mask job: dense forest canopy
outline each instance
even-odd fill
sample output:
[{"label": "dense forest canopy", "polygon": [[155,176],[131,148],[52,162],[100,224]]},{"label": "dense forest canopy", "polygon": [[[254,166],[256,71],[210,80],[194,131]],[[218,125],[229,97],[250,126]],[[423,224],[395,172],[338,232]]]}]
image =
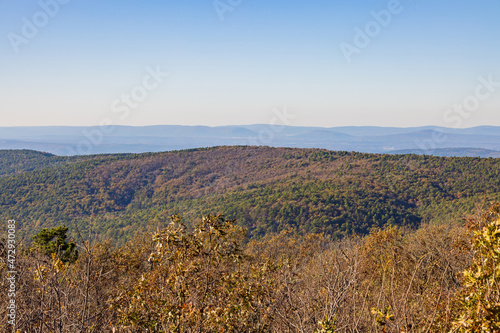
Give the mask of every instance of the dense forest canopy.
[{"label": "dense forest canopy", "polygon": [[[62,157],[31,151],[0,151],[0,218],[16,223],[17,329],[21,331],[70,331],[107,332],[408,332],[497,332],[500,328],[500,254],[500,204],[480,213],[476,207],[499,199],[500,160],[491,158],[444,158],[428,156],[367,154],[324,150],[238,146],[157,153]],[[9,287],[8,256],[7,224],[0,226],[0,284],[4,291]],[[5,291],[0,298],[5,319],[9,299]],[[9,325],[0,320],[0,330]]]},{"label": "dense forest canopy", "polygon": [[49,153],[30,150],[0,150],[0,177],[8,176],[28,171],[38,170],[54,166],[78,162],[93,158],[93,156],[71,156],[73,157],[65,156],[56,156]]},{"label": "dense forest canopy", "polygon": [[425,221],[455,219],[472,210],[476,204],[484,204],[497,199],[500,182],[500,160],[491,158],[439,157],[412,155],[387,155],[307,149],[238,146],[200,149],[159,153],[98,155],[77,157],[62,157],[30,151],[0,151],[0,207],[0,216],[3,220],[14,218],[20,223],[20,230],[30,237],[44,228],[67,224],[72,232],[88,230],[90,226],[104,237],[123,242],[136,232],[153,230],[170,216],[179,213],[188,221],[197,219],[206,214],[220,212],[247,228],[251,237],[259,238],[270,232],[278,232],[290,227],[300,232],[325,232],[336,237],[354,233],[365,234],[374,229],[393,225],[415,227]]}]

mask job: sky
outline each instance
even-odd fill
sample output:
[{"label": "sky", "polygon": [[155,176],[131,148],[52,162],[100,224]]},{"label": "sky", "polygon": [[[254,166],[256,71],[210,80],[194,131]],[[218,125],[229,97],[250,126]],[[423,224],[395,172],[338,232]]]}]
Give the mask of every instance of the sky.
[{"label": "sky", "polygon": [[287,126],[393,126],[406,127],[432,125],[462,128],[483,125],[500,125],[500,44],[497,39],[500,28],[500,1],[414,0],[367,1],[357,0],[276,1],[262,0],[113,0],[104,1],[78,0],[0,0],[0,126],[38,126],[53,125],[86,126],[112,123],[118,125],[217,125],[264,124],[276,121],[276,110],[287,110]]}]

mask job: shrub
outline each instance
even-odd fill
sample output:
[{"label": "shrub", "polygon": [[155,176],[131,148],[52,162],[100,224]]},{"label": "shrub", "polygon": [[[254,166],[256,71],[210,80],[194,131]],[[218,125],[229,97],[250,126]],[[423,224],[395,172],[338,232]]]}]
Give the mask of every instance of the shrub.
[{"label": "shrub", "polygon": [[500,331],[500,205],[497,204],[479,218],[469,220],[469,227],[475,235],[473,240],[474,258],[472,265],[463,272],[463,289],[458,298],[459,309],[459,313],[454,323],[456,330],[460,332],[496,332]]}]

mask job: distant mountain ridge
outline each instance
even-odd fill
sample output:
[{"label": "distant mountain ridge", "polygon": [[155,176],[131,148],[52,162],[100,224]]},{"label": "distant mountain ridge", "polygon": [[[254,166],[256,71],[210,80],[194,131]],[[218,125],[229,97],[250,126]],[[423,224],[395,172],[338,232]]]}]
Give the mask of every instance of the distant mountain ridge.
[{"label": "distant mountain ridge", "polygon": [[58,155],[84,155],[110,153],[135,153],[167,151],[217,146],[250,145],[301,148],[320,148],[333,150],[352,151],[371,153],[396,153],[403,151],[419,154],[438,155],[446,149],[455,156],[466,156],[476,149],[482,149],[481,157],[497,157],[500,150],[500,126],[483,126],[461,129],[430,126],[404,128],[367,126],[351,127],[308,127],[256,124],[236,126],[196,126],[162,125],[134,127],[130,126],[114,126],[111,130],[96,126],[88,127],[55,126],[41,127],[0,127],[0,149],[29,149],[47,152]]},{"label": "distant mountain ridge", "polygon": [[[475,157],[486,158],[490,157],[495,158],[500,158],[500,151],[496,151],[492,150],[476,148],[442,148],[433,150],[429,155],[444,157]],[[421,154],[421,151],[417,150],[400,150],[396,151],[392,151],[391,154]]]}]

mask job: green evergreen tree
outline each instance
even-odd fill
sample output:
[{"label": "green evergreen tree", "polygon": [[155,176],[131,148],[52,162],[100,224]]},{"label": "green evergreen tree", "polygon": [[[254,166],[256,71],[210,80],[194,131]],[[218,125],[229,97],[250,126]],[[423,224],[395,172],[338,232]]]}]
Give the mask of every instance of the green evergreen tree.
[{"label": "green evergreen tree", "polygon": [[75,243],[71,241],[67,242],[67,235],[68,227],[63,225],[55,228],[44,229],[34,236],[33,237],[35,248],[45,255],[51,256],[54,254],[63,262],[68,263],[72,263],[76,261],[78,257],[78,251]]}]

